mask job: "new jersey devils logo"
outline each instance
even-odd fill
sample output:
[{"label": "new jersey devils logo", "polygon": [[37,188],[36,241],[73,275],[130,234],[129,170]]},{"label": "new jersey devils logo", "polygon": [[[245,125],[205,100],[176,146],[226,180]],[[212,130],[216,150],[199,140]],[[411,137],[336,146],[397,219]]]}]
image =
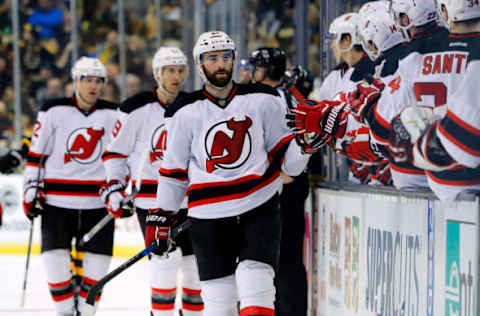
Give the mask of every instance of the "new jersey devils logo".
[{"label": "new jersey devils logo", "polygon": [[252,143],[250,134],[248,131],[252,124],[252,119],[246,116],[244,120],[235,121],[234,117],[226,121],[220,122],[213,126],[207,133],[205,141],[205,148],[208,158],[206,162],[206,170],[210,173],[218,168],[225,169],[233,169],[238,168],[246,162],[251,152]]},{"label": "new jersey devils logo", "polygon": [[71,162],[72,160],[82,164],[88,164],[92,163],[97,160],[100,156],[102,152],[102,144],[101,139],[105,132],[103,128],[100,130],[96,130],[90,127],[88,128],[80,128],[73,131],[69,136],[67,140],[66,148],[66,152],[64,156],[64,162],[67,163]]},{"label": "new jersey devils logo", "polygon": [[157,160],[163,160],[164,155],[164,151],[165,151],[167,147],[166,141],[167,143],[167,132],[165,126],[165,124],[161,124],[160,126],[156,128],[153,134],[151,139],[151,143],[150,148],[151,146],[150,157],[150,162],[152,163]]}]

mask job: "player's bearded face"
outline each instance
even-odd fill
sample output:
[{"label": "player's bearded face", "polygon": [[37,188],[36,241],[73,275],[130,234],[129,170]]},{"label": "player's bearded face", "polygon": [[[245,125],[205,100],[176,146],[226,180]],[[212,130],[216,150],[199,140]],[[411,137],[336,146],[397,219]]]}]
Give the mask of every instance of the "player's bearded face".
[{"label": "player's bearded face", "polygon": [[225,87],[231,80],[233,72],[233,51],[218,51],[216,52],[210,52],[203,56],[203,65],[202,65],[205,76],[209,82],[218,87]]},{"label": "player's bearded face", "polygon": [[232,65],[229,67],[225,65],[226,66],[221,66],[214,70],[210,71],[205,67],[204,66],[204,71],[205,75],[209,82],[218,87],[225,87],[230,81],[232,77]]}]

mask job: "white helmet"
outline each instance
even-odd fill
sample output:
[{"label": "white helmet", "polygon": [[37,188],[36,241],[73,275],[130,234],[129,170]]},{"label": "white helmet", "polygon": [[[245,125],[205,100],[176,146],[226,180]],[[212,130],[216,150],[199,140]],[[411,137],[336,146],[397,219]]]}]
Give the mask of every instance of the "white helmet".
[{"label": "white helmet", "polygon": [[[365,22],[364,26],[360,30],[360,36],[362,40],[362,46],[372,61],[376,60],[380,55],[383,52],[407,40],[403,35],[400,28],[395,23],[390,15],[385,11],[378,11],[369,15]],[[372,44],[375,44],[377,50],[372,49]]]},{"label": "white helmet", "polygon": [[395,22],[399,25],[400,18],[401,14],[405,14],[409,18],[410,24],[406,26],[400,26],[406,30],[413,26],[418,27],[425,25],[433,21],[438,20],[438,13],[436,5],[436,0],[391,0],[390,10]]},{"label": "white helmet", "polygon": [[[203,54],[207,52],[227,50],[233,50],[233,63],[235,63],[235,54],[236,48],[234,43],[232,39],[225,33],[221,31],[210,31],[201,34],[198,39],[194,47],[193,51],[193,55],[196,66],[200,76],[204,82],[210,85],[215,88],[221,89],[221,87],[217,87],[214,85],[207,79],[203,70],[201,58]],[[232,73],[234,70],[235,67],[232,67]],[[233,72],[231,77],[233,78]]]},{"label": "white helmet", "polygon": [[[327,37],[335,40],[335,44],[340,52],[346,52],[352,49],[354,45],[361,45],[361,40],[359,34],[359,28],[361,21],[359,14],[355,13],[348,13],[340,16],[334,19],[329,28],[329,32],[327,33]],[[351,38],[351,42],[349,47],[345,49],[340,49],[339,44],[343,34],[348,34]]]},{"label": "white helmet", "polygon": [[471,5],[472,0],[438,0],[439,2],[440,10],[442,5],[444,5],[447,11],[448,15],[448,22],[454,22],[465,21],[478,18],[480,17],[480,5]]},{"label": "white helmet", "polygon": [[82,57],[76,61],[71,71],[72,80],[76,81],[80,80],[84,76],[92,76],[102,78],[106,83],[107,77],[107,72],[105,67],[101,61],[97,58],[86,57]]},{"label": "white helmet", "polygon": [[380,11],[388,12],[390,6],[389,1],[385,0],[380,0],[378,1],[371,1],[366,3],[360,8],[358,13],[359,13],[362,18],[367,18],[372,14],[377,12]]},{"label": "white helmet", "polygon": [[160,47],[156,52],[153,58],[152,63],[152,68],[154,77],[158,84],[161,90],[169,94],[172,94],[172,92],[166,90],[163,81],[161,74],[162,68],[166,66],[185,66],[186,70],[183,76],[182,81],[182,85],[188,76],[188,61],[186,56],[179,48],[175,47]]}]

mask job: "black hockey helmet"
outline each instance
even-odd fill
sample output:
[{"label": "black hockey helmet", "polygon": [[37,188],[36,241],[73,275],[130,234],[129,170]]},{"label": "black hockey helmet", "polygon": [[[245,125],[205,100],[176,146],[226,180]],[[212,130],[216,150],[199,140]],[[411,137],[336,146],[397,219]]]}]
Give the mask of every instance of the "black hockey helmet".
[{"label": "black hockey helmet", "polygon": [[281,80],[285,72],[286,68],[287,60],[286,55],[284,51],[278,48],[272,47],[261,47],[251,53],[249,57],[249,63],[254,67],[253,70],[254,72],[256,67],[266,67],[266,77],[267,77],[273,80]]},{"label": "black hockey helmet", "polygon": [[295,85],[301,94],[306,98],[308,98],[308,95],[313,91],[314,78],[310,71],[299,65],[295,65],[294,67],[286,71],[283,82],[287,86],[291,85]]}]

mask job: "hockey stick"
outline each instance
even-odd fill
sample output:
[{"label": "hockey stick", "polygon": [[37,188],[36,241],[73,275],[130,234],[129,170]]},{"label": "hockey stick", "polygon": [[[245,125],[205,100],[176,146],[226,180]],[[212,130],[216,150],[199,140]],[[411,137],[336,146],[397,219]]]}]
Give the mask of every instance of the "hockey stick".
[{"label": "hockey stick", "polygon": [[[158,249],[158,245],[154,243],[148,247],[144,249],[112,271],[106,275],[91,287],[88,293],[84,307],[82,312],[82,316],[95,316],[95,304],[96,298],[98,294],[108,282],[137,262],[150,253]],[[176,227],[172,229],[171,234],[169,240],[169,245],[172,245],[174,239],[181,233],[186,230],[191,226],[191,222],[187,220]]]},{"label": "hockey stick", "polygon": [[[135,185],[132,189],[132,191],[126,198],[121,201],[121,207],[127,206],[129,203],[133,204],[133,201],[137,193],[140,191],[142,178],[143,176],[143,171],[148,152],[148,150],[145,150],[140,158],[140,161]],[[87,243],[104,227],[114,218],[110,213],[103,218],[85,234],[79,242],[79,246],[83,246]],[[133,205],[133,209],[135,212],[135,208]]]},{"label": "hockey stick", "polygon": [[[24,276],[20,301],[20,307],[22,308],[24,307],[26,290],[28,277],[28,273],[30,264],[30,260],[32,247],[33,238],[34,224],[34,218],[31,219],[29,234],[29,239],[28,243],[26,263],[25,267]],[[46,159],[46,155],[42,154],[40,158],[39,163],[37,175],[37,183],[40,181],[41,167],[44,163]],[[38,199],[38,188],[35,194],[35,198],[33,204],[35,208],[40,210],[35,212],[39,214],[43,208]],[[50,138],[45,145],[45,150],[50,140]]]}]

